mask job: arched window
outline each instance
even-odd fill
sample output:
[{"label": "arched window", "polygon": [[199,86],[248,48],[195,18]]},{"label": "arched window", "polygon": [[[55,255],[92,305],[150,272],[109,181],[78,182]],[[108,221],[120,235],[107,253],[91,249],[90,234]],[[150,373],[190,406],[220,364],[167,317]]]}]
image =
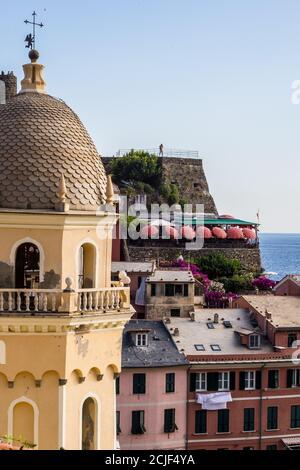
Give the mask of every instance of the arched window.
[{"label": "arched window", "polygon": [[17,248],[15,258],[15,284],[16,288],[24,288],[31,289],[39,287],[40,277],[40,253],[39,249],[35,244],[31,243],[23,243]]},{"label": "arched window", "polygon": [[95,287],[96,267],[96,249],[94,245],[90,243],[85,243],[80,247],[79,254],[79,265],[78,284],[78,288],[91,288]]},{"label": "arched window", "polygon": [[81,432],[82,436],[82,450],[93,450],[97,449],[97,435],[98,431],[97,414],[97,403],[93,398],[89,397],[84,401],[82,408],[82,428]]},{"label": "arched window", "polygon": [[37,445],[35,441],[35,421],[34,410],[31,404],[27,402],[21,401],[14,405],[13,412],[13,425],[12,429],[14,438],[23,440],[21,442],[26,442]]}]

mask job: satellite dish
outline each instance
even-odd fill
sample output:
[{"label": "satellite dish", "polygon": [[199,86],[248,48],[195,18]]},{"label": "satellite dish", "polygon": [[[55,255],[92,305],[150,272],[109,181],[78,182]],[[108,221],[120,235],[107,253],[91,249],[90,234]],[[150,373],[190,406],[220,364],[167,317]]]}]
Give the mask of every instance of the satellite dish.
[{"label": "satellite dish", "polygon": [[0,105],[5,104],[6,104],[6,88],[5,84],[1,79],[0,82]]}]

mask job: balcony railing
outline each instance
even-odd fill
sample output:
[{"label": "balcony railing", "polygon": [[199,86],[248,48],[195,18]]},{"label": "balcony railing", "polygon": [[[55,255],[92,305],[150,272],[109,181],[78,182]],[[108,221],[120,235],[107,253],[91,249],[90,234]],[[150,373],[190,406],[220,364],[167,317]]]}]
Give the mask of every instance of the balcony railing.
[{"label": "balcony railing", "polygon": [[180,149],[164,148],[162,153],[159,148],[148,148],[144,149],[138,148],[140,149],[121,149],[116,153],[116,157],[121,157],[133,150],[138,151],[143,151],[153,155],[166,157],[185,158],[198,159],[199,157],[199,151],[189,150]]},{"label": "balcony railing", "polygon": [[129,287],[118,287],[114,286],[109,288],[95,289],[80,289],[76,291],[70,290],[48,289],[0,289],[0,313],[31,314],[39,313],[44,314],[73,314],[85,312],[96,312],[100,313],[113,312],[117,312],[123,309],[129,310],[130,306],[130,291]]}]

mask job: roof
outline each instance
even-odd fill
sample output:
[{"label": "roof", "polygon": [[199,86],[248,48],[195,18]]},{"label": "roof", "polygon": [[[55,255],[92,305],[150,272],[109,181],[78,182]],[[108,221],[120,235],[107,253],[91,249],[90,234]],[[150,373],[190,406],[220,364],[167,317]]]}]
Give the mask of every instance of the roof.
[{"label": "roof", "polygon": [[247,221],[240,219],[218,218],[209,218],[203,217],[205,218],[199,217],[201,218],[193,217],[187,217],[183,215],[177,218],[175,214],[175,222],[179,220],[185,224],[188,225],[223,225],[256,225],[254,226],[260,225],[256,222],[253,222]]},{"label": "roof", "polygon": [[[163,321],[137,320],[130,320],[125,326],[123,334],[122,357],[122,368],[156,367],[175,366],[185,365],[188,363],[184,356],[178,350]],[[148,330],[148,346],[135,346],[132,336],[137,329],[139,331]]]},{"label": "roof", "polygon": [[300,297],[294,296],[257,295],[248,296],[246,295],[242,296],[254,310],[258,311],[262,316],[266,316],[266,314],[271,314],[272,316],[270,320],[269,320],[274,327],[279,328],[300,328]]},{"label": "roof", "polygon": [[154,267],[152,262],[133,262],[120,261],[116,262],[112,262],[111,272],[115,273],[121,271],[125,271],[128,273],[132,272],[143,273],[150,273],[152,272]]},{"label": "roof", "polygon": [[[244,309],[195,309],[195,319],[194,323],[190,318],[180,318],[172,317],[170,323],[166,325],[172,335],[176,327],[179,331],[179,335],[174,336],[178,349],[188,356],[220,356],[236,354],[255,354],[269,352],[273,352],[272,346],[265,338],[261,338],[261,349],[249,349],[245,346],[241,344],[239,335],[235,333],[235,329],[245,328],[256,332],[250,321],[250,316],[248,311]],[[207,323],[212,323],[217,312],[219,316],[219,324],[213,324],[213,328],[208,328]],[[232,328],[226,328],[223,324],[223,319],[231,322]],[[210,345],[220,345],[220,351],[213,350]],[[204,351],[196,349],[195,345],[204,345]]]},{"label": "roof", "polygon": [[275,290],[285,282],[285,281],[290,280],[298,286],[300,286],[300,274],[291,274],[287,275],[283,278],[274,286],[274,290]]},{"label": "roof", "polygon": [[59,201],[57,195],[59,183],[63,172],[66,184],[66,197],[71,209],[80,210],[96,210],[101,203],[105,202],[106,180],[106,174],[99,155],[87,131],[76,114],[62,101],[46,94],[34,92],[17,94],[0,108],[0,207],[4,208],[25,209],[53,209]]},{"label": "roof", "polygon": [[156,270],[152,275],[147,278],[147,282],[170,282],[174,283],[178,282],[183,283],[189,283],[194,282],[194,278],[192,273],[191,271],[179,270]]}]

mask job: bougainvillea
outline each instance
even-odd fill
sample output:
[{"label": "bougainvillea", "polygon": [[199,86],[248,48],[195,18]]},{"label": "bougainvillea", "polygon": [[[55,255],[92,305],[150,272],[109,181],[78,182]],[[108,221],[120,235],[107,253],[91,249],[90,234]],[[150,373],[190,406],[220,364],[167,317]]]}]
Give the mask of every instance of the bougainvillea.
[{"label": "bougainvillea", "polygon": [[270,279],[264,276],[260,276],[252,281],[252,286],[260,290],[272,290],[276,284],[276,281]]}]

